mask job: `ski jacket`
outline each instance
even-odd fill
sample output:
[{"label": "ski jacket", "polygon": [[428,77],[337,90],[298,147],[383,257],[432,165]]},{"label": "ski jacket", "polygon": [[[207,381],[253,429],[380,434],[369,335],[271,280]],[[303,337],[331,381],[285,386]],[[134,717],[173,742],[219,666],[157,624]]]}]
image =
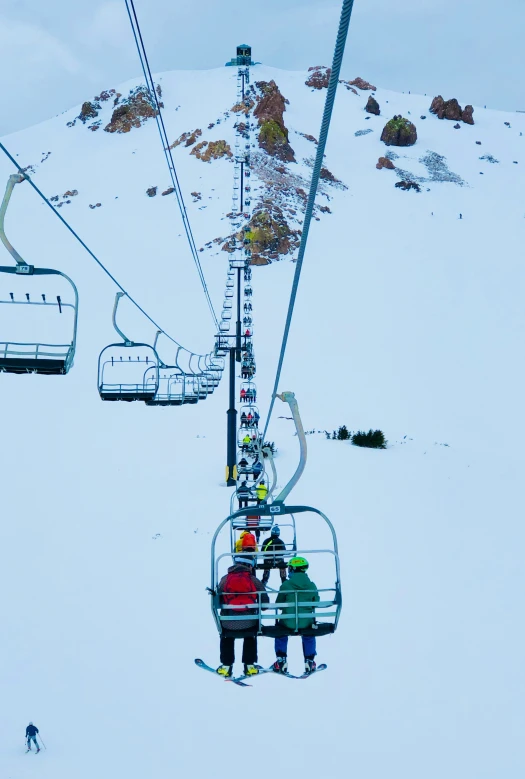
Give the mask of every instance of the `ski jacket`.
[{"label": "ski jacket", "polygon": [[[261,592],[261,603],[269,603],[269,599],[264,584],[253,575],[251,566],[241,564],[237,564],[228,568],[228,573],[221,580],[218,587],[218,591],[221,596],[221,603],[224,602],[222,594],[227,580],[228,574],[234,573],[248,572],[251,578],[251,582],[253,585],[253,592]],[[249,630],[257,627],[258,623],[256,619],[248,618],[244,620],[226,620],[221,622],[223,628],[230,630]],[[231,616],[235,614],[234,610],[228,609],[221,609],[221,616]],[[257,607],[249,612],[257,614]]]},{"label": "ski jacket", "polygon": [[268,490],[267,486],[261,483],[257,486],[255,491],[256,491],[257,498],[261,501],[265,499],[268,493]]},{"label": "ski jacket", "polygon": [[[313,583],[305,572],[292,572],[287,579],[282,584],[276,599],[276,604],[284,603],[295,604],[297,592],[297,603],[311,602],[315,603],[320,601],[318,590],[315,584]],[[283,614],[290,614],[291,616],[287,618],[279,620],[279,624],[283,627],[295,630],[296,626],[295,609],[295,605],[281,609]],[[299,617],[298,622],[298,628],[305,628],[310,627],[314,622],[314,618],[310,617]],[[314,606],[298,606],[298,614],[314,614]]]},{"label": "ski jacket", "polygon": [[284,559],[282,555],[277,555],[275,553],[286,550],[285,544],[280,537],[276,537],[272,536],[263,543],[262,548],[262,552],[274,552],[273,556],[265,557],[263,560],[264,569],[270,569],[276,567],[282,567],[284,564]]},{"label": "ski jacket", "polygon": [[38,728],[36,726],[32,725],[28,725],[26,728],[26,738],[36,736],[39,732]]},{"label": "ski jacket", "polygon": [[258,551],[258,549],[255,536],[248,530],[243,530],[241,533],[239,538],[236,543],[235,548],[236,553],[240,553],[248,550],[248,548],[252,551]]}]

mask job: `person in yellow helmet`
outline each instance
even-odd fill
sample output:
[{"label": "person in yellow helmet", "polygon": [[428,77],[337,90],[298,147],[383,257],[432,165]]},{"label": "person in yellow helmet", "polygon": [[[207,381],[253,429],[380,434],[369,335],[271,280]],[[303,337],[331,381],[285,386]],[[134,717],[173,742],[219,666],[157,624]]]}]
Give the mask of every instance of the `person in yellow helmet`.
[{"label": "person in yellow helmet", "polygon": [[264,502],[267,496],[268,492],[268,488],[263,479],[257,486],[255,490],[257,498],[258,504]]}]

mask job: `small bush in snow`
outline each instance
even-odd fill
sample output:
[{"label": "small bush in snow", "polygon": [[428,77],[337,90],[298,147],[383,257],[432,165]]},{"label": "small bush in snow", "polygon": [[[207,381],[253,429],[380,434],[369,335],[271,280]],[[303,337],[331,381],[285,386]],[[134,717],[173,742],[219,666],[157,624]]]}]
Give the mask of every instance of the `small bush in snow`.
[{"label": "small bush in snow", "polygon": [[351,441],[353,445],[369,448],[385,449],[387,444],[384,434],[381,430],[372,431],[371,428],[367,433],[360,431],[354,433],[351,437]]},{"label": "small bush in snow", "polygon": [[350,434],[346,426],[347,425],[344,425],[339,427],[337,431],[337,437],[336,435],[337,440],[347,440],[350,438]]}]

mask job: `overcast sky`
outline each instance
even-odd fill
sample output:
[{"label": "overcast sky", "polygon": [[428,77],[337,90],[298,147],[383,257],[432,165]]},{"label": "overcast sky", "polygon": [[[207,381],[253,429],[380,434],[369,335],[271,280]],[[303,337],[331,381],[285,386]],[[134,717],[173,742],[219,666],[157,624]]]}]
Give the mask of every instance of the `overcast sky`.
[{"label": "overcast sky", "polygon": [[[458,98],[462,102],[510,110],[525,109],[525,0],[386,0],[356,0],[343,69],[344,77],[361,76],[385,88]],[[3,77],[0,116],[0,135],[35,124],[141,73],[123,0],[0,0],[0,61]],[[279,68],[295,70],[330,63],[341,5],[340,0],[249,0],[243,3],[226,0],[134,0],[153,71],[219,67],[234,54],[237,42],[251,43],[255,59]]]}]

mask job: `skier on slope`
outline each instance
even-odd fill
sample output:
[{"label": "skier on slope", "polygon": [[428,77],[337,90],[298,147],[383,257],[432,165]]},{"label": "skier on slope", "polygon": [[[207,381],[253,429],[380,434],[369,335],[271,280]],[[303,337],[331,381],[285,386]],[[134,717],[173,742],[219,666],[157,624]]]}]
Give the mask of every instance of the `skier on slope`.
[{"label": "skier on slope", "polygon": [[[285,618],[281,618],[277,624],[282,627],[291,630],[312,628],[315,622],[315,608],[314,604],[320,600],[318,589],[306,573],[310,564],[304,557],[294,557],[289,560],[288,565],[289,578],[282,583],[275,603],[288,603],[292,605],[282,608],[282,615],[289,615]],[[315,636],[301,635],[305,665],[305,673],[312,673],[316,668],[315,658],[316,654],[316,641]],[[273,666],[273,670],[278,673],[285,673],[287,669],[287,655],[288,635],[275,637],[275,651],[277,659]],[[297,606],[297,616],[295,605],[296,600],[295,593],[299,591],[297,603],[311,602],[313,606]]]},{"label": "skier on slope", "polygon": [[[254,575],[254,559],[249,556],[237,555],[233,559],[233,566],[229,567],[226,575],[222,577],[218,587],[222,602],[221,616],[237,617],[246,615],[246,619],[226,620],[222,621],[222,631],[220,639],[220,655],[221,665],[216,669],[218,674],[224,677],[231,677],[235,660],[235,631],[253,631],[253,635],[244,636],[243,645],[242,661],[244,665],[244,674],[250,676],[258,673],[257,660],[257,621],[252,615],[257,615],[258,592],[262,593],[260,597],[260,603],[269,603],[269,599],[264,586]],[[228,608],[234,606],[243,606],[244,608]]]},{"label": "skier on slope", "polygon": [[280,537],[280,527],[275,524],[271,531],[271,537],[264,542],[261,551],[267,553],[271,552],[275,554],[268,556],[263,557],[264,572],[262,578],[262,582],[265,586],[268,583],[270,575],[270,571],[275,568],[279,568],[281,582],[286,581],[286,565],[283,556],[274,553],[279,552],[286,551],[286,546]]},{"label": "skier on slope", "polygon": [[36,749],[37,754],[40,750],[36,736],[39,732],[38,728],[30,721],[27,727],[26,726],[26,731],[27,751],[31,751],[31,743],[34,742]]}]

